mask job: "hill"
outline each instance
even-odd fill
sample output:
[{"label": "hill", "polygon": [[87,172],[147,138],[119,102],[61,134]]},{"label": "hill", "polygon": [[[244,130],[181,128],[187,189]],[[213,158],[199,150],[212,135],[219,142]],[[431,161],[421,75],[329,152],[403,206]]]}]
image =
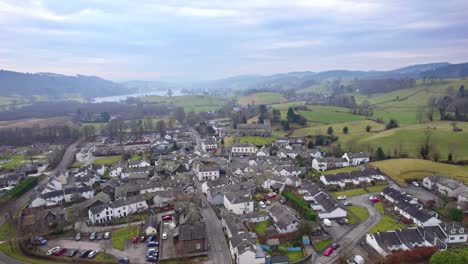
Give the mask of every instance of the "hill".
[{"label": "hill", "polygon": [[69,76],[50,73],[38,73],[34,74],[0,70],[0,93],[4,96],[8,96],[12,97],[19,96],[27,97],[35,95],[42,95],[52,97],[63,97],[67,95],[77,95],[88,98],[102,96],[117,95],[129,93],[129,90],[121,85],[115,83],[98,77],[81,75],[73,76]]}]

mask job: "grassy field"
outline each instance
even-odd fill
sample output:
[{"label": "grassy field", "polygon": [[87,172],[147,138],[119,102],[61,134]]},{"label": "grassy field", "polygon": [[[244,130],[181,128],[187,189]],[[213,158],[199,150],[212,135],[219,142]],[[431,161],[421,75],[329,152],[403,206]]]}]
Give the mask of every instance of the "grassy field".
[{"label": "grassy field", "polygon": [[396,223],[394,219],[387,215],[383,215],[381,219],[375,226],[370,229],[368,233],[383,232],[390,230],[401,229],[399,228],[404,228],[404,225]]},{"label": "grassy field", "polygon": [[367,194],[367,193],[364,189],[360,188],[361,189],[354,189],[342,191],[334,192],[332,194],[335,198],[339,196],[343,196],[344,195],[348,197],[350,197],[362,195]]},{"label": "grassy field", "polygon": [[146,96],[141,98],[142,101],[148,103],[165,103],[176,106],[183,107],[186,112],[206,112],[222,108],[225,104],[224,99],[216,96],[202,95],[183,95],[179,96],[175,96],[170,98],[163,96]]},{"label": "grassy field", "polygon": [[371,163],[371,165],[380,168],[385,173],[391,177],[400,184],[405,184],[404,180],[411,178],[421,178],[435,174],[449,176],[464,182],[468,184],[468,166],[460,166],[441,163],[426,160],[412,159],[390,159]]},{"label": "grassy field", "polygon": [[354,205],[350,206],[347,207],[347,208],[358,217],[361,222],[365,221],[369,217],[369,213],[367,209],[363,207]]},{"label": "grassy field", "polygon": [[117,163],[122,160],[122,156],[120,155],[116,155],[114,156],[109,156],[95,159],[92,163],[92,164],[97,165],[111,165]]},{"label": "grassy field", "polygon": [[343,167],[345,168],[333,169],[335,170],[329,170],[321,173],[325,175],[331,174],[335,174],[338,173],[354,171],[358,171],[361,169],[358,167]]},{"label": "grassy field", "polygon": [[374,205],[377,211],[381,213],[381,214],[385,214],[384,213],[383,203],[381,202],[377,202],[379,203],[374,203]]},{"label": "grassy field", "polygon": [[260,93],[256,93],[245,96],[243,96],[238,99],[238,103],[241,105],[256,104],[254,105],[266,104],[270,104],[281,103],[287,100],[279,93],[266,92],[262,92]]},{"label": "grassy field", "polygon": [[268,226],[270,222],[269,220],[265,221],[264,221],[256,223],[255,228],[256,232],[261,236],[263,236],[265,233],[266,229]]},{"label": "grassy field", "polygon": [[388,186],[389,185],[379,185],[375,186],[365,188],[369,191],[367,192],[371,193],[380,192]]},{"label": "grassy field", "polygon": [[289,251],[284,253],[288,256],[289,260],[289,262],[292,263],[302,259],[304,256],[302,252],[303,251]]},{"label": "grassy field", "polygon": [[5,159],[11,159],[11,161],[7,163],[3,164],[0,165],[0,168],[9,169],[15,169],[23,165],[27,162],[27,159],[25,154],[17,154],[19,155],[8,156],[10,157],[5,157]]},{"label": "grassy field", "polygon": [[332,241],[333,240],[327,239],[325,240],[319,240],[313,241],[313,243],[315,246],[318,252],[319,252],[325,249]]},{"label": "grassy field", "polygon": [[298,113],[304,117],[307,121],[315,123],[331,124],[349,122],[356,121],[364,119],[364,117],[350,113],[350,110],[346,108],[325,106],[307,106],[308,110],[306,111],[298,111]]},{"label": "grassy field", "polygon": [[129,227],[117,230],[113,232],[112,231],[111,242],[113,247],[119,250],[124,250],[125,241],[137,236],[138,236],[138,227],[136,226],[131,226],[133,227]]}]

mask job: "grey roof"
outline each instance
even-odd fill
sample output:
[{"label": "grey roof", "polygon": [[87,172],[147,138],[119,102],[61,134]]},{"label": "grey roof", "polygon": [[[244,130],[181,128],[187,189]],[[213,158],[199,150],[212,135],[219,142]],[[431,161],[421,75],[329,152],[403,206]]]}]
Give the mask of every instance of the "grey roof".
[{"label": "grey roof", "polygon": [[375,234],[373,235],[377,235],[377,241],[386,246],[386,247],[393,246],[398,246],[402,244],[401,240],[399,238],[396,233],[397,232],[391,231],[387,231],[389,232],[383,232]]},{"label": "grey roof", "polygon": [[270,258],[270,264],[278,264],[289,263],[289,257],[287,256],[274,256]]},{"label": "grey roof", "polygon": [[255,147],[255,145],[250,143],[236,143],[231,146],[233,147]]},{"label": "grey roof", "polygon": [[378,175],[380,176],[384,176],[384,174],[377,168],[369,168],[362,170],[358,171],[354,171],[338,173],[334,174],[324,175],[322,176],[328,181],[336,181],[351,180],[362,177],[370,177]]},{"label": "grey roof", "polygon": [[198,167],[198,170],[204,172],[215,171],[219,171],[219,165],[215,163],[200,163]]},{"label": "grey roof", "polygon": [[317,203],[321,205],[326,212],[330,212],[334,210],[339,207],[337,203],[330,197],[324,193],[320,193],[319,195],[315,196],[315,199]]},{"label": "grey roof", "polygon": [[352,159],[355,158],[369,158],[370,156],[370,154],[365,152],[361,152],[357,153],[352,153],[347,155]]},{"label": "grey roof", "polygon": [[148,228],[149,227],[157,228],[158,224],[157,222],[157,218],[153,216],[149,216],[145,221],[144,229]]},{"label": "grey roof", "polygon": [[249,202],[253,202],[253,200],[249,191],[238,191],[236,192],[229,192],[224,194],[231,204],[244,203]]},{"label": "grey roof", "polygon": [[277,219],[276,220],[275,225],[279,227],[281,229],[285,229],[290,225],[296,223],[297,223],[297,221],[296,217],[289,212],[287,207],[282,205],[275,204],[270,208],[270,212],[272,216]]},{"label": "grey roof", "polygon": [[433,225],[435,226],[431,226],[417,227],[423,238],[428,241],[432,243],[433,243],[434,238],[437,238],[444,241],[447,239],[447,236],[439,225]]},{"label": "grey roof", "polygon": [[444,176],[430,176],[431,181],[436,182],[452,190],[454,190],[460,187],[464,186],[464,184],[458,181],[448,177]]},{"label": "grey roof", "polygon": [[417,228],[407,228],[409,229],[404,229],[396,230],[396,232],[401,241],[407,245],[410,248],[412,243],[417,243],[419,244],[424,242],[425,241],[421,235]]},{"label": "grey roof", "polygon": [[183,241],[184,240],[192,240],[205,239],[207,238],[206,229],[206,224],[204,223],[196,223],[198,224],[187,225],[183,225],[178,227],[179,231],[179,240]]}]

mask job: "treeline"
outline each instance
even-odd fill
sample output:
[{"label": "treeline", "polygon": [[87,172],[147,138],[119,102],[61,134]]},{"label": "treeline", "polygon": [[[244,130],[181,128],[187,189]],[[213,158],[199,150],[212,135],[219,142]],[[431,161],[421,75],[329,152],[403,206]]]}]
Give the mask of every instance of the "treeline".
[{"label": "treeline", "polygon": [[68,126],[51,126],[47,127],[41,128],[36,127],[30,128],[25,128],[1,129],[0,132],[0,145],[15,145],[17,146],[33,144],[39,142],[49,142],[51,143],[62,142],[78,138],[79,136],[79,131],[77,128]]},{"label": "treeline", "polygon": [[406,89],[414,87],[416,83],[415,79],[407,78],[409,79],[354,79],[351,84],[345,87],[342,86],[342,92],[351,92],[358,91],[362,93],[368,94],[375,93],[386,93],[402,89]]},{"label": "treeline", "polygon": [[462,84],[457,91],[454,87],[449,87],[446,92],[446,95],[442,97],[431,97],[428,102],[426,112],[428,119],[432,121],[437,110],[441,120],[445,120],[468,121],[468,92]]}]

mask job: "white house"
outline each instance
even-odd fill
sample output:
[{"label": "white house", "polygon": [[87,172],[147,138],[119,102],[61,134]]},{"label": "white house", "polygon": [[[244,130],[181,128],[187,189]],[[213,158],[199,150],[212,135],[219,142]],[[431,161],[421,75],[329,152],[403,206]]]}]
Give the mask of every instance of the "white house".
[{"label": "white house", "polygon": [[350,166],[356,166],[362,164],[367,163],[370,161],[370,157],[369,153],[360,152],[358,153],[349,153],[351,154],[346,153],[341,157],[345,159],[348,161],[348,162]]},{"label": "white house", "polygon": [[251,193],[246,191],[239,191],[235,192],[229,192],[224,194],[224,205],[226,209],[234,213],[235,214],[244,214],[253,212],[254,208],[254,202],[251,196]]},{"label": "white house", "polygon": [[151,165],[150,161],[146,160],[147,159],[143,159],[139,161],[132,161],[128,163],[128,168],[139,168],[150,167]]},{"label": "white house", "polygon": [[219,178],[220,174],[219,166],[215,163],[200,163],[196,166],[195,170],[198,180],[201,181],[214,180]]},{"label": "white house", "polygon": [[289,233],[293,232],[298,230],[299,221],[290,211],[286,206],[278,204],[274,204],[270,209],[269,214],[272,219],[277,230],[280,234]]},{"label": "white house", "polygon": [[338,168],[347,167],[349,166],[349,162],[346,159],[342,158],[326,157],[328,158],[317,158],[313,159],[312,164],[312,168],[318,171],[322,171],[322,172],[330,169],[334,169]]},{"label": "white house", "polygon": [[461,224],[454,222],[450,223],[441,223],[440,226],[447,236],[447,238],[446,242],[449,243],[466,243],[468,239],[468,232]]},{"label": "white house", "polygon": [[92,207],[88,211],[88,216],[90,221],[94,224],[98,223],[103,224],[107,222],[111,221],[115,218],[122,218],[135,213],[144,211],[149,208],[145,200],[145,198],[141,195],[136,195],[123,199],[117,200],[113,202]]},{"label": "white house", "polygon": [[258,149],[254,144],[246,143],[236,143],[232,146],[231,151],[231,155],[255,155]]},{"label": "white house", "polygon": [[323,184],[328,185],[338,185],[341,187],[345,187],[346,184],[351,184],[358,185],[362,183],[370,183],[375,180],[383,181],[387,179],[380,170],[376,168],[368,168],[363,170],[338,173],[335,174],[321,175],[320,179]]},{"label": "white house", "polygon": [[202,149],[206,152],[217,149],[218,148],[217,143],[215,139],[206,139],[202,141],[201,145]]},{"label": "white house", "polygon": [[123,171],[126,167],[123,163],[118,163],[110,168],[109,175],[111,177],[119,177]]},{"label": "white house", "polygon": [[468,190],[468,187],[461,182],[455,180],[445,176],[430,176],[423,179],[423,186],[428,189],[436,191],[445,196],[450,197],[457,197],[464,192]]},{"label": "white house", "polygon": [[336,203],[335,200],[330,197],[321,191],[319,194],[314,197],[314,199],[316,203],[310,205],[313,210],[318,212],[318,217],[321,219],[330,219],[343,218],[347,216],[347,212]]}]

